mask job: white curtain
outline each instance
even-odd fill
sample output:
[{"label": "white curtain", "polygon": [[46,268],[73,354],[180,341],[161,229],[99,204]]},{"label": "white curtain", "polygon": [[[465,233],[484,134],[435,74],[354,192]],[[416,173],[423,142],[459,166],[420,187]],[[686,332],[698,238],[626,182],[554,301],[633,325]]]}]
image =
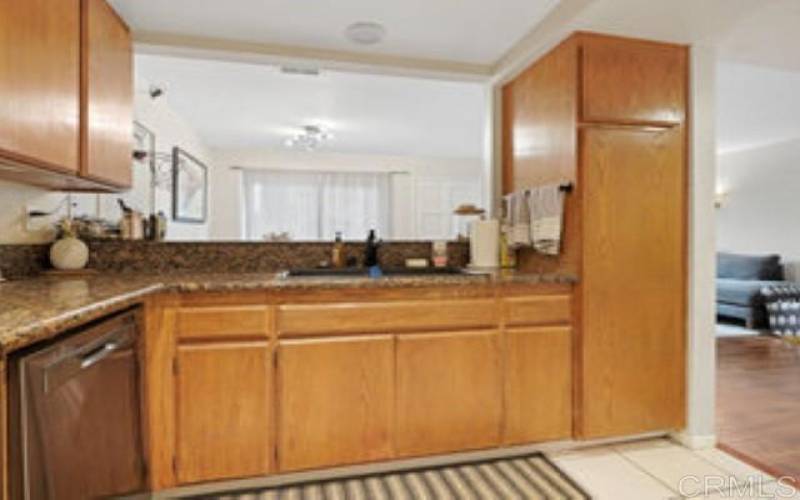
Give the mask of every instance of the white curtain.
[{"label": "white curtain", "polygon": [[337,232],[341,232],[345,239],[364,239],[370,229],[376,229],[379,235],[386,238],[390,237],[390,175],[383,173],[295,172],[264,170],[245,170],[243,178],[245,198],[245,225],[248,239],[267,239],[285,233],[294,241],[332,240]]}]

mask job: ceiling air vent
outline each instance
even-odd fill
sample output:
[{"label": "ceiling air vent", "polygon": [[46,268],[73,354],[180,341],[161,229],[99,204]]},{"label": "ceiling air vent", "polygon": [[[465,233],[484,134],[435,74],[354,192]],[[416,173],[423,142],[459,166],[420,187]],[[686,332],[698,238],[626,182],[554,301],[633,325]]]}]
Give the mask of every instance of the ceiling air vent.
[{"label": "ceiling air vent", "polygon": [[319,76],[321,71],[317,68],[309,67],[287,66],[283,66],[280,68],[282,73],[292,75],[315,76]]}]

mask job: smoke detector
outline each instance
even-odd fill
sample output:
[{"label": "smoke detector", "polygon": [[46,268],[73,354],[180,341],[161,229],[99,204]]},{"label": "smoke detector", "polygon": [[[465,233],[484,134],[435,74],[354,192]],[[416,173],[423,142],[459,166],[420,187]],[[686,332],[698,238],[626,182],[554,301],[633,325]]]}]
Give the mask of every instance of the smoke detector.
[{"label": "smoke detector", "polygon": [[347,27],[345,31],[345,36],[354,43],[361,45],[374,45],[381,42],[386,37],[386,30],[382,25],[374,22],[355,22]]}]

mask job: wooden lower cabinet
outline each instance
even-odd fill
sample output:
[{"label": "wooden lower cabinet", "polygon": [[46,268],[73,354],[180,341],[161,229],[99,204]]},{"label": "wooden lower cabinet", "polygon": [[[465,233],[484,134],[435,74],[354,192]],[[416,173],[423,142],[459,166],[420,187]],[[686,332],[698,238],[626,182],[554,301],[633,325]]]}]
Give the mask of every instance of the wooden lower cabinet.
[{"label": "wooden lower cabinet", "polygon": [[269,344],[265,342],[232,342],[179,345],[177,349],[176,406],[176,476],[179,484],[263,475],[270,472],[272,449],[270,407],[272,387],[272,365]]},{"label": "wooden lower cabinet", "polygon": [[399,456],[417,456],[492,447],[500,444],[502,400],[502,379],[500,365],[500,333],[496,331],[456,332],[406,335],[397,337],[397,415],[396,448]]},{"label": "wooden lower cabinet", "polygon": [[375,461],[389,458],[393,455],[392,438],[392,424],[395,411],[394,402],[395,369],[394,362],[394,338],[388,334],[364,337],[349,337],[302,340],[280,340],[278,350],[278,454],[280,471],[289,471]]},{"label": "wooden lower cabinet", "polygon": [[572,328],[565,326],[512,329],[505,332],[505,353],[504,374],[505,398],[504,444],[514,445],[570,438],[572,434]]},{"label": "wooden lower cabinet", "polygon": [[[257,294],[159,297],[148,303],[147,331],[144,341],[144,387],[150,485],[155,491],[204,482],[244,479],[268,475],[500,447],[570,437],[572,416],[572,334],[568,322],[571,298],[566,289],[554,294],[514,294],[512,298],[461,301],[457,297],[433,303],[460,309],[467,303],[493,309],[479,313],[495,326],[466,328],[456,321],[453,329],[438,331],[439,317],[428,330],[388,330],[370,333],[320,333],[323,321],[314,317],[313,332],[296,316],[291,320],[296,329],[289,334],[280,331],[281,314],[308,303],[270,303]],[[403,318],[386,326],[402,326],[423,320]],[[383,307],[392,301],[378,297]]]}]

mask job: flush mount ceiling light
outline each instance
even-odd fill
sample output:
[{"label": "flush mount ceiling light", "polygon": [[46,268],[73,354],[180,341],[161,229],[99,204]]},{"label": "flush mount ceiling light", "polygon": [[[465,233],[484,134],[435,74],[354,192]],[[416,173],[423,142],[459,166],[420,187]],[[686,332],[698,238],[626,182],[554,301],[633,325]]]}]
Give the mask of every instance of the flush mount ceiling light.
[{"label": "flush mount ceiling light", "polygon": [[348,39],[354,43],[361,45],[374,45],[380,42],[385,38],[386,32],[385,28],[380,24],[373,22],[357,22],[348,26],[345,31],[345,34]]},{"label": "flush mount ceiling light", "polygon": [[301,132],[285,140],[285,146],[289,148],[300,149],[308,151],[312,151],[318,149],[324,142],[333,138],[333,135],[328,131],[316,125],[306,125]]}]

